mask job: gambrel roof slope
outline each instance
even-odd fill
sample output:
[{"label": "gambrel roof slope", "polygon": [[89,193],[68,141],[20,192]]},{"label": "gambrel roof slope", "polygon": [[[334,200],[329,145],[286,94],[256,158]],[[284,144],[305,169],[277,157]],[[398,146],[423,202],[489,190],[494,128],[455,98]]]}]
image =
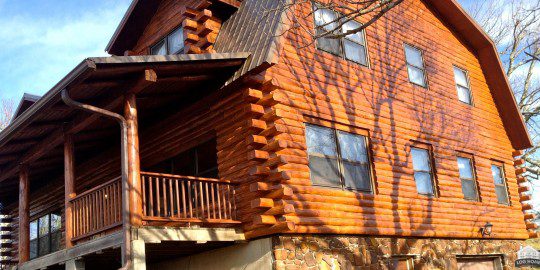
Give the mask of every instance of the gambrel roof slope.
[{"label": "gambrel roof slope", "polygon": [[[496,47],[493,42],[481,28],[462,8],[455,0],[421,0],[434,11],[463,42],[467,44],[475,51],[480,63],[508,135],[515,149],[525,149],[531,147],[532,143],[517,105],[512,91],[502,66]],[[251,56],[235,77],[239,76],[259,66],[272,64],[278,61],[278,52],[280,35],[285,19],[284,10],[276,7],[282,1],[274,0],[244,0],[238,9],[223,25],[215,44],[216,51],[220,53],[229,52],[251,52]],[[124,51],[133,47],[144,30],[146,25],[159,6],[160,0],[134,0],[125,16],[110,42],[106,50],[113,55],[123,54]]]}]

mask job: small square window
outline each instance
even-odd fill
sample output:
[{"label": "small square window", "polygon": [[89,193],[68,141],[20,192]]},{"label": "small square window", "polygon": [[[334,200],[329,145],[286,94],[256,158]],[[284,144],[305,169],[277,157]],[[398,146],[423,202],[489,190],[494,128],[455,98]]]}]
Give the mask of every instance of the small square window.
[{"label": "small square window", "polygon": [[405,53],[408,72],[410,82],[427,88],[426,74],[425,76],[425,69],[423,61],[422,51],[412,46],[405,44]]},{"label": "small square window", "polygon": [[167,49],[165,40],[162,40],[151,48],[151,54],[154,55],[167,55]]},{"label": "small square window", "polygon": [[462,102],[467,104],[472,105],[472,96],[470,88],[470,84],[468,75],[467,71],[464,70],[454,66],[454,69],[455,79],[458,95],[458,99]]},{"label": "small square window", "polygon": [[176,29],[154,45],[150,49],[150,55],[168,55],[179,54],[183,52],[184,45],[184,41],[183,28],[181,27]]}]

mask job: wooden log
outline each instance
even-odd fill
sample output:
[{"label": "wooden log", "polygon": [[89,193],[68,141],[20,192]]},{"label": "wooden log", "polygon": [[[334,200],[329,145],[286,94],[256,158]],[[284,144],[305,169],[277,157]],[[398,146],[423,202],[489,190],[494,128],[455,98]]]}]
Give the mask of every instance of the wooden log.
[{"label": "wooden log", "polygon": [[65,210],[64,208],[65,238],[65,245],[67,249],[73,246],[72,238],[73,238],[73,211],[71,200],[76,197],[75,188],[75,160],[74,145],[73,134],[65,133],[64,136],[64,182],[65,180],[64,204]]},{"label": "wooden log", "polygon": [[268,228],[261,228],[248,231],[245,232],[245,236],[247,239],[251,239],[267,235],[270,235],[280,233],[285,233],[293,231],[296,227],[294,223],[290,222],[280,222]]},{"label": "wooden log", "polygon": [[129,192],[130,194],[130,209],[124,209],[124,211],[130,211],[130,222],[132,226],[141,226],[143,213],[142,208],[142,199],[140,167],[139,144],[138,121],[138,116],[136,100],[136,96],[132,93],[128,93],[125,98],[124,109],[124,114],[127,124],[127,142],[128,156],[126,157],[128,162],[128,181],[130,188]]},{"label": "wooden log", "polygon": [[273,225],[277,223],[277,222],[276,218],[272,215],[257,215],[253,217],[253,224],[254,226],[265,225]]},{"label": "wooden log", "polygon": [[274,202],[272,199],[266,198],[258,198],[251,201],[251,208],[255,208],[268,209],[274,207]]},{"label": "wooden log", "polygon": [[30,252],[30,238],[29,234],[30,230],[29,225],[30,220],[29,189],[29,173],[27,165],[21,165],[19,175],[19,228],[18,226],[19,234],[18,251],[19,261],[19,265],[23,264],[29,260]]},{"label": "wooden log", "polygon": [[521,150],[515,150],[517,151],[513,151],[512,154],[513,157],[519,157],[523,155],[523,151]]}]

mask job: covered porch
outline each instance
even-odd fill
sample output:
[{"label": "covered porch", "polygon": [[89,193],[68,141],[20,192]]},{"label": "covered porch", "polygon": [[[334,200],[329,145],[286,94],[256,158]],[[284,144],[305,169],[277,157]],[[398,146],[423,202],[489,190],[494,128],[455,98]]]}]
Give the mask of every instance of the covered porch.
[{"label": "covered porch", "polygon": [[[202,250],[210,243],[232,243],[243,240],[243,234],[237,228],[241,223],[237,217],[235,188],[238,179],[229,179],[218,170],[218,148],[221,143],[219,133],[213,126],[217,116],[224,117],[214,110],[215,104],[232,93],[224,84],[244,62],[248,53],[226,54],[159,56],[130,56],[87,59],[38,101],[20,114],[8,128],[0,134],[0,196],[5,213],[14,217],[13,226],[17,240],[12,238],[11,263],[22,269],[38,269],[33,267],[48,262],[55,265],[78,265],[71,260],[102,254],[120,254],[122,264],[134,263],[148,252],[152,257],[160,236],[173,242],[197,243]],[[61,218],[61,242],[56,251],[52,248],[54,225],[48,225],[49,253],[41,252],[42,234],[33,235],[34,221],[41,230],[41,217],[55,209]],[[103,249],[84,249],[86,253],[75,255],[75,250],[88,246],[99,247],[102,239],[109,239],[113,235],[121,242],[110,246],[103,245]],[[170,235],[186,235],[206,229],[203,239],[175,237]],[[139,231],[146,227],[154,229],[153,239],[138,237]],[[53,221],[53,214],[49,214],[48,223]],[[105,111],[92,113],[96,107]]]}]

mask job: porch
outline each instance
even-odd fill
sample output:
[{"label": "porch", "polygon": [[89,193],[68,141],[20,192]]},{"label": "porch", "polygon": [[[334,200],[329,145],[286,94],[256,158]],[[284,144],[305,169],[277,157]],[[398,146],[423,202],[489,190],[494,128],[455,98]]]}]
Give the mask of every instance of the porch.
[{"label": "porch", "polygon": [[[0,136],[0,198],[5,212],[14,218],[13,226],[14,243],[4,261],[21,269],[45,268],[51,265],[67,264],[70,260],[92,256],[118,259],[125,265],[148,255],[151,259],[160,253],[161,237],[169,244],[180,245],[172,253],[195,252],[244,240],[243,233],[238,229],[241,223],[236,210],[238,177],[230,177],[228,168],[236,164],[228,162],[223,166],[219,156],[223,152],[222,143],[231,133],[222,131],[231,126],[229,119],[224,120],[223,108],[236,108],[234,104],[219,101],[233,90],[217,91],[242,64],[249,54],[232,54],[116,57],[88,59],[80,65],[53,89],[18,117]],[[139,232],[151,227],[154,237],[138,238]],[[102,243],[114,235],[113,239],[121,239],[119,249],[116,241],[111,247]],[[236,99],[229,99],[233,102],[242,102]],[[15,134],[25,134],[23,138]]]}]

